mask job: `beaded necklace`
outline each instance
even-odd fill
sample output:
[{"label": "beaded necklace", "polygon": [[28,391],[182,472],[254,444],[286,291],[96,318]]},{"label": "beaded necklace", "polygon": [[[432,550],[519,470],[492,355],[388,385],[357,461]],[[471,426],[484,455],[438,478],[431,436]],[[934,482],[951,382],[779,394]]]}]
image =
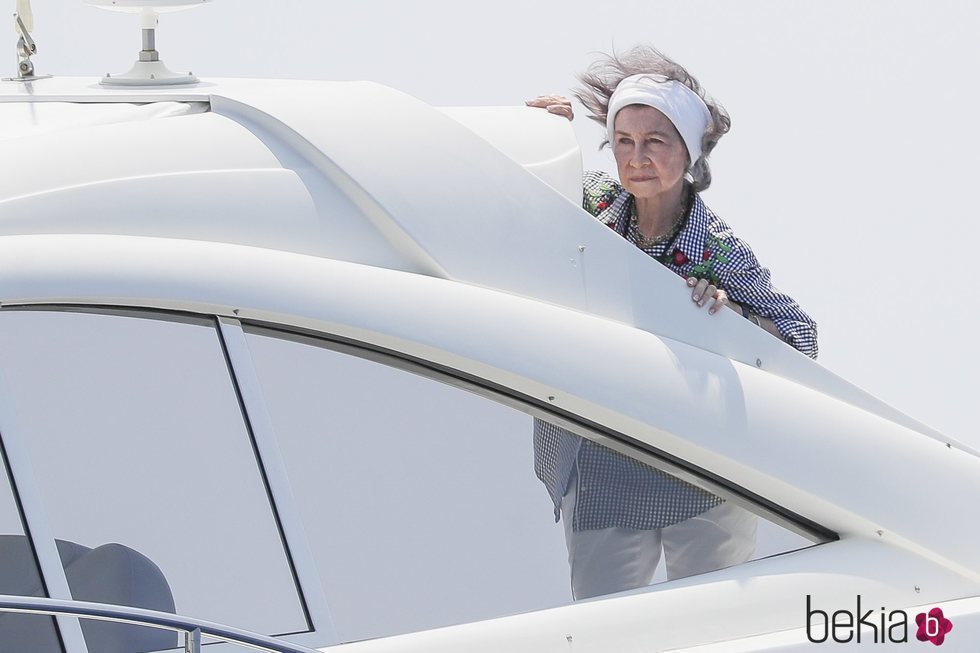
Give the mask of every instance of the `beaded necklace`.
[{"label": "beaded necklace", "polygon": [[649,250],[663,243],[669,243],[661,254],[653,257],[663,264],[666,264],[675,241],[685,224],[690,211],[691,192],[686,192],[682,199],[680,208],[672,226],[667,232],[657,237],[649,238],[642,234],[639,228],[635,202],[635,197],[632,201],[630,209],[630,218],[627,230],[631,241],[644,251]]}]

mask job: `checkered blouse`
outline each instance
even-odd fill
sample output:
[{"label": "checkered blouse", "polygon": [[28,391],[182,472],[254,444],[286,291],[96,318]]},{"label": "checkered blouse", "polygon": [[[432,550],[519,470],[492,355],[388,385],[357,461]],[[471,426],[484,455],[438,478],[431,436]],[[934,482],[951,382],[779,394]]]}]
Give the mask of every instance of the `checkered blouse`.
[{"label": "checkered blouse", "polygon": [[[560,503],[571,482],[579,484],[573,523],[574,531],[619,527],[642,530],[661,528],[686,520],[722,503],[721,498],[549,423],[535,419],[534,424],[535,473],[545,485],[554,504],[556,522],[560,517]],[[771,319],[787,342],[809,356],[817,356],[816,324],[793,299],[772,286],[769,270],[761,266],[748,245],[734,235],[728,225],[712,213],[695,192],[686,221],[676,237],[642,250],[683,277],[707,278],[754,314]],[[583,207],[599,220],[635,244],[639,244],[639,235],[630,226],[634,197],[607,173],[594,171],[585,174]]]}]

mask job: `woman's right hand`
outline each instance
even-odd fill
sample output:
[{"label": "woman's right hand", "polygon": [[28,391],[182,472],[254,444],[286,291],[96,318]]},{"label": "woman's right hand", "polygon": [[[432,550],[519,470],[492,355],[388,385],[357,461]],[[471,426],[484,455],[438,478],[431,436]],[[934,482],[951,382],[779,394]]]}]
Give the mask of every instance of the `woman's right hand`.
[{"label": "woman's right hand", "polygon": [[526,105],[532,107],[543,108],[551,113],[565,117],[570,121],[573,119],[572,105],[570,100],[560,95],[545,95],[526,101]]}]

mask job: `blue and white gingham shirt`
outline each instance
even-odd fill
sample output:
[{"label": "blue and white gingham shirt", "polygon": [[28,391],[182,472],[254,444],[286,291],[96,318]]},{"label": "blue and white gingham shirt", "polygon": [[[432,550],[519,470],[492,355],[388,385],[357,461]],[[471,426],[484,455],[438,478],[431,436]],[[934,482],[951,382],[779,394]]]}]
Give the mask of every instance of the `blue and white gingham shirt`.
[{"label": "blue and white gingham shirt", "polygon": [[[641,530],[662,528],[686,520],[722,503],[721,498],[669,475],[544,421],[534,419],[535,473],[545,485],[554,504],[556,522],[560,517],[561,500],[573,480],[579,485],[572,527],[576,531],[619,527]],[[815,358],[817,354],[816,324],[792,298],[773,287],[769,270],[761,266],[748,244],[736,237],[728,225],[712,213],[695,192],[685,224],[675,238],[643,250],[683,277],[707,278],[754,314],[771,319],[786,341],[807,355]],[[595,171],[585,174],[583,207],[603,223],[637,245],[638,235],[629,230],[634,197],[607,173]]]}]

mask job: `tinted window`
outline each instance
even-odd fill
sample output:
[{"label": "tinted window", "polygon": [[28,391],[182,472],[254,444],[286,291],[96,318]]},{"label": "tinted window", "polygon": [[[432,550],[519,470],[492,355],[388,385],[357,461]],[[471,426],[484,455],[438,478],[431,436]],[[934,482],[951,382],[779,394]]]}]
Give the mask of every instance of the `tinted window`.
[{"label": "tinted window", "polygon": [[390,367],[323,348],[259,335],[249,335],[249,345],[340,638],[348,640],[405,632],[571,602],[562,530],[551,516],[551,502],[532,472],[532,417],[473,394]]},{"label": "tinted window", "polygon": [[[366,353],[298,336],[287,336],[255,327],[247,329],[249,347],[341,640],[352,640],[431,628],[561,605],[573,601],[564,523],[555,523],[555,506],[535,469],[536,456],[541,464],[542,423],[523,412],[474,393],[387,364],[360,357]],[[810,541],[762,521],[756,543],[755,516],[745,513],[751,523],[751,558],[809,545]],[[666,474],[565,431],[562,436],[602,454],[612,454],[630,475]],[[654,580],[665,577],[661,568]]]},{"label": "tinted window", "polygon": [[309,628],[264,483],[215,328],[210,323],[151,319],[99,314],[17,311],[0,313],[0,360],[8,409],[16,411],[18,436],[26,443],[49,521],[57,541],[74,598],[138,606],[184,614],[271,634],[305,631]]}]

